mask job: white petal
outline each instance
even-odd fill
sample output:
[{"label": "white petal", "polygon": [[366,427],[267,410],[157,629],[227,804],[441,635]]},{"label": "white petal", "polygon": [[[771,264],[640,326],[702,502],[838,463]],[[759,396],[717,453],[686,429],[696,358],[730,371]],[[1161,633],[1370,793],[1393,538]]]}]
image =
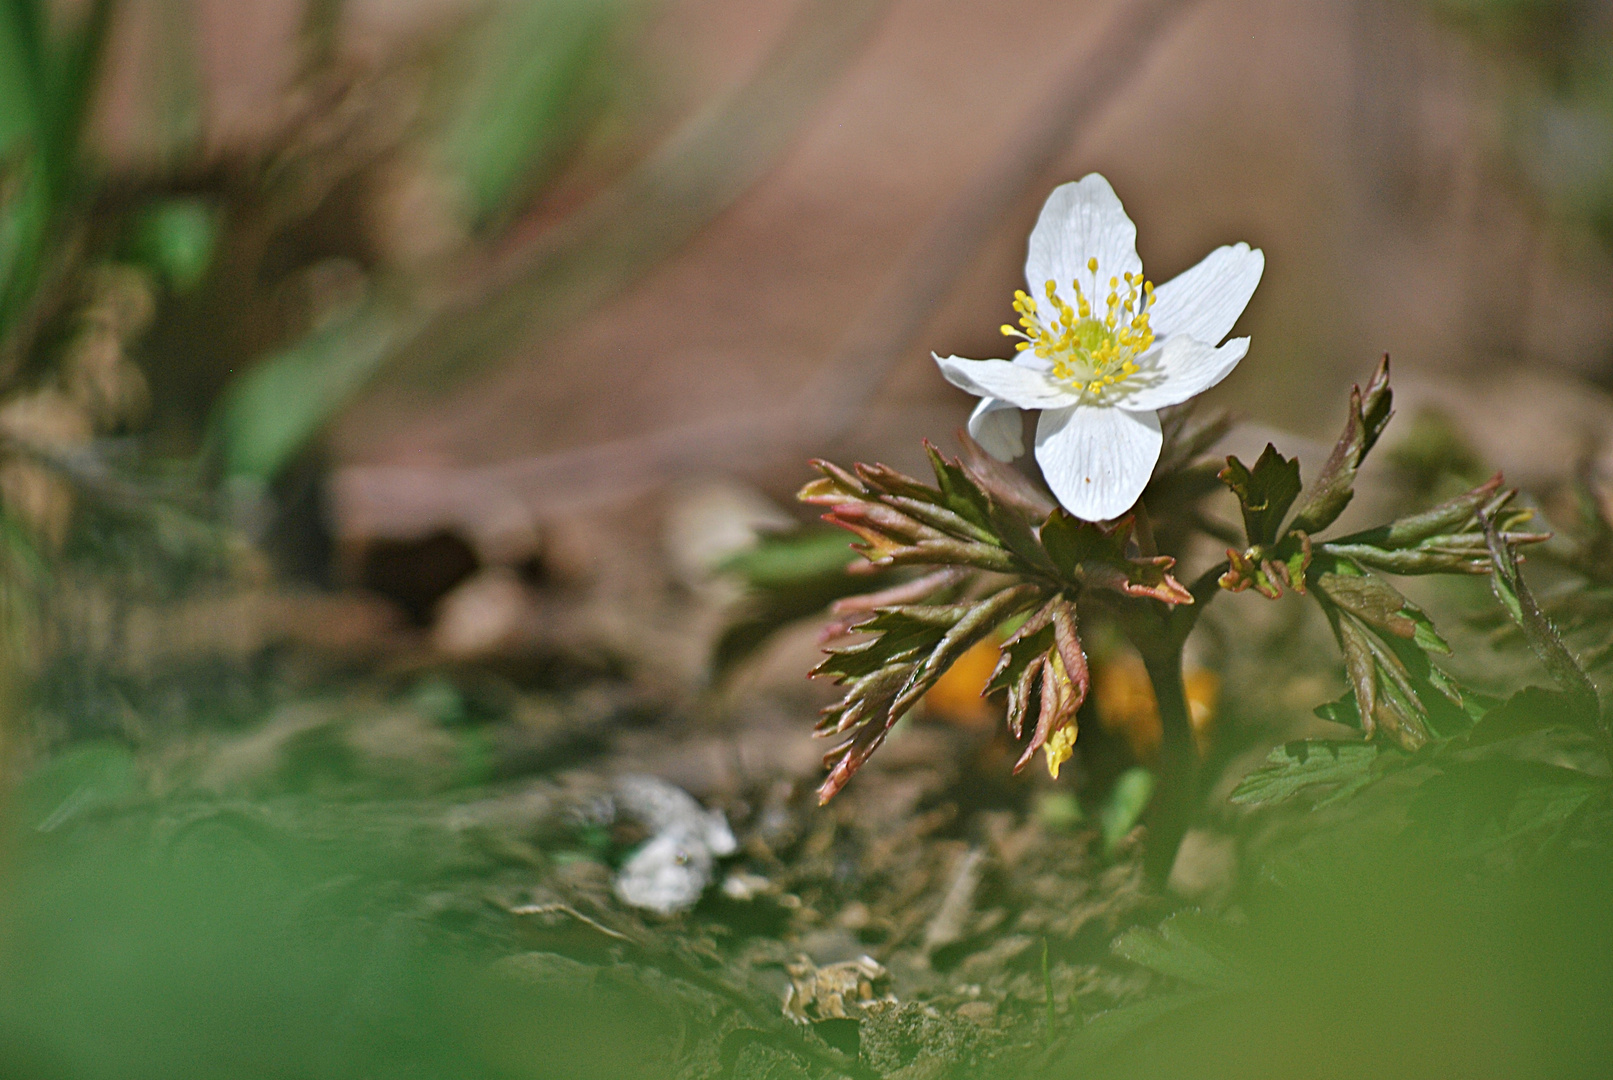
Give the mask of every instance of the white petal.
[{"label": "white petal", "polygon": [[1030,409],[1055,408],[1069,404],[1076,399],[1075,391],[1036,369],[1002,360],[971,360],[954,356],[944,358],[932,354],[948,381],[962,389],[982,397],[1000,398],[1017,407]]},{"label": "white petal", "polygon": [[[1059,295],[1073,307],[1077,305],[1070,282],[1078,279],[1095,309],[1102,312],[1111,276],[1123,280],[1126,272],[1141,274],[1141,262],[1135,251],[1136,229],[1107,180],[1095,172],[1076,182],[1061,185],[1051,193],[1029,238],[1026,273],[1028,291],[1038,303],[1045,303],[1045,282],[1056,281]],[[1089,258],[1097,258],[1099,270],[1095,276],[1088,268]]]},{"label": "white petal", "polygon": [[1143,383],[1116,403],[1127,409],[1154,410],[1186,401],[1219,383],[1230,373],[1247,353],[1250,338],[1233,339],[1216,348],[1187,336],[1179,335],[1164,341],[1152,366],[1153,378],[1149,380],[1147,368],[1142,374]]},{"label": "white petal", "polygon": [[1262,276],[1264,265],[1263,252],[1240,243],[1218,248],[1193,267],[1156,288],[1154,302],[1150,308],[1152,329],[1161,337],[1184,334],[1212,345],[1219,343],[1229,332],[1247,305]]},{"label": "white petal", "polygon": [[1064,507],[1077,517],[1091,522],[1119,517],[1133,505],[1146,486],[1160,454],[1162,437],[1158,416],[1152,411],[1134,412],[1120,408],[1083,405],[1043,412],[1039,420],[1035,453],[1045,479]]},{"label": "white petal", "polygon": [[1024,454],[1022,412],[1010,403],[999,399],[987,397],[982,399],[970,417],[967,425],[970,436],[993,457],[1006,464]]}]

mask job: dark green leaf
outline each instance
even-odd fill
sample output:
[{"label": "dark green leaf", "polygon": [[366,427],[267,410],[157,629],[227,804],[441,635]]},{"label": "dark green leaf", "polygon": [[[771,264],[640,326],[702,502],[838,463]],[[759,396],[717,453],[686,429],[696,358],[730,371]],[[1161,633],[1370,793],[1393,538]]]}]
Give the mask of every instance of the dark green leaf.
[{"label": "dark green leaf", "polygon": [[1235,457],[1229,457],[1220,478],[1239,498],[1247,537],[1251,546],[1264,546],[1276,542],[1284,518],[1301,489],[1298,459],[1286,459],[1269,443],[1251,470]]},{"label": "dark green leaf", "polygon": [[1456,846],[1458,855],[1477,856],[1522,841],[1545,840],[1557,831],[1591,799],[1608,797],[1607,781],[1565,767],[1499,756],[1470,761],[1447,761],[1439,774],[1422,783],[1407,810],[1413,826],[1427,836]]},{"label": "dark green leaf", "polygon": [[1060,507],[1049,516],[1040,531],[1040,541],[1061,575],[1074,581],[1079,578],[1081,565],[1088,561],[1112,561],[1124,558],[1123,546],[1097,526],[1075,518]]},{"label": "dark green leaf", "polygon": [[1362,727],[1360,711],[1357,706],[1354,691],[1347,691],[1340,697],[1316,707],[1313,712],[1318,718],[1358,729]]},{"label": "dark green leaf", "polygon": [[1485,713],[1463,740],[1469,747],[1478,747],[1554,728],[1571,728],[1583,731],[1587,729],[1587,718],[1572,697],[1562,692],[1531,686],[1518,691],[1498,706]]}]

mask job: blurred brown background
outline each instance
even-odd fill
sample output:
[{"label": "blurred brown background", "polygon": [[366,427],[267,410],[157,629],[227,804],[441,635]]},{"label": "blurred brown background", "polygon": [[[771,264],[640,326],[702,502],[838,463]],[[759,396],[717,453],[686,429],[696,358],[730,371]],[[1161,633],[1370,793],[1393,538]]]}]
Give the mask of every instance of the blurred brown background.
[{"label": "blurred brown background", "polygon": [[[951,281],[893,357],[871,356],[870,392],[846,421],[856,452],[910,461],[916,436],[946,437],[969,404],[934,373],[928,351],[993,355],[1034,212],[1052,184],[1096,170],[1110,177],[1137,223],[1149,276],[1165,280],[1220,243],[1243,239],[1266,249],[1268,274],[1239,330],[1254,337],[1250,357],[1216,395],[1255,419],[1309,433],[1333,425],[1331,402],[1385,350],[1395,355],[1403,381],[1475,384],[1525,371],[1557,397],[1562,378],[1608,379],[1613,331],[1607,253],[1555,227],[1506,153],[1504,73],[1468,39],[1418,5],[1377,0],[1023,3],[674,0],[635,8],[625,32],[632,85],[615,104],[614,128],[592,137],[504,245],[536,244],[661,147],[712,117],[780,131],[735,142],[736,190],[662,260],[587,286],[574,311],[506,325],[474,380],[411,379],[408,363],[381,378],[330,432],[339,532],[397,531],[470,512],[450,488],[496,489],[540,517],[548,505],[634,483],[604,448],[625,439],[628,457],[683,454],[691,438],[706,469],[742,471],[780,492],[797,480],[743,428],[710,436],[737,416],[790,405],[844,346],[851,328],[878,322],[912,270],[910,254],[1013,149],[1023,130],[1117,43],[1135,51],[1098,100],[1069,118],[1054,160],[1014,191],[982,239],[944,250]],[[207,155],[223,160],[277,139],[308,91],[297,80],[308,6],[287,0],[188,4],[200,48],[198,124]],[[155,1],[122,8],[97,136],[121,169],[161,159],[161,139],[149,124],[152,67],[179,5]],[[459,0],[361,0],[332,7],[329,48],[358,68],[380,69],[475,18],[479,5]],[[364,243],[426,253],[456,244],[453,198],[417,173],[341,228],[370,230]],[[752,94],[780,59],[798,64],[790,115],[767,119],[719,111]],[[589,476],[588,483],[553,483],[555,470]]]}]

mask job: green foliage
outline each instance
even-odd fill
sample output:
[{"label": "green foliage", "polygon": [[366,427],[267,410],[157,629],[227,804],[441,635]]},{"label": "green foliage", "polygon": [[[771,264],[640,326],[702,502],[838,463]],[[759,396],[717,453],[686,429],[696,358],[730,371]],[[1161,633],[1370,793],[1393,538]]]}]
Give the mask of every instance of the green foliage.
[{"label": "green foliage", "polygon": [[1294,531],[1313,534],[1331,525],[1353,499],[1355,478],[1361,463],[1380,437],[1392,414],[1392,392],[1389,386],[1389,358],[1385,354],[1364,392],[1358,387],[1352,387],[1345,428],[1317,478],[1307,491],[1290,527]]},{"label": "green foliage", "polygon": [[473,220],[479,224],[502,217],[550,177],[608,100],[612,82],[621,75],[612,63],[611,44],[630,6],[618,0],[540,0],[496,4],[487,11],[484,24],[468,37],[461,60],[461,84],[439,140],[438,151],[449,173],[459,179]]},{"label": "green foliage", "polygon": [[1199,912],[1185,911],[1174,914],[1155,927],[1135,927],[1117,936],[1110,949],[1116,956],[1192,987],[1220,989],[1231,989],[1247,984],[1247,974],[1238,971],[1236,955],[1227,948],[1225,925]]},{"label": "green foliage", "polygon": [[0,344],[7,344],[16,323],[35,302],[35,293],[49,271],[71,206],[85,194],[78,167],[87,108],[97,81],[113,5],[110,0],[92,0],[72,24],[60,29],[49,5],[39,0],[13,0],[0,6]]},{"label": "green foliage", "polygon": [[1153,773],[1137,765],[1127,770],[1119,776],[1104,803],[1099,816],[1101,833],[1105,850],[1112,854],[1142,819],[1156,788],[1156,779]]},{"label": "green foliage", "polygon": [[1278,538],[1283,520],[1302,488],[1298,460],[1284,458],[1269,442],[1252,470],[1244,465],[1235,457],[1230,457],[1221,478],[1238,497],[1250,546],[1268,545]]},{"label": "green foliage", "polygon": [[1547,535],[1520,531],[1531,514],[1508,507],[1515,492],[1502,489],[1500,476],[1428,510],[1330,541],[1314,535],[1334,522],[1353,498],[1356,473],[1390,419],[1392,398],[1387,356],[1364,391],[1353,388],[1345,428],[1286,530],[1279,524],[1298,484],[1298,466],[1269,449],[1252,471],[1231,458],[1221,477],[1240,499],[1251,542],[1245,551],[1230,550],[1221,586],[1234,592],[1252,588],[1274,600],[1287,588],[1311,595],[1326,616],[1341,649],[1354,700],[1352,709],[1330,704],[1322,715],[1358,726],[1367,737],[1382,737],[1410,752],[1434,738],[1459,734],[1471,724],[1474,713],[1473,695],[1432,662],[1428,653],[1448,654],[1451,650],[1427,615],[1378,574],[1489,573],[1519,545],[1543,542]]},{"label": "green foliage", "polygon": [[[812,464],[823,475],[802,489],[801,500],[829,508],[824,519],[858,536],[854,549],[876,568],[928,567],[930,572],[916,581],[839,605],[837,611],[864,617],[837,626],[874,637],[834,648],[814,673],[847,686],[843,699],[826,709],[817,729],[841,740],[827,755],[832,767],[819,796],[830,799],[880,745],[889,729],[967,648],[993,637],[1001,642],[1001,657],[987,692],[1006,691],[1008,729],[1018,738],[1031,731],[1016,768],[1023,768],[1039,748],[1048,747],[1050,769],[1067,759],[1076,717],[1090,685],[1086,657],[1078,635],[1077,601],[1106,595],[1176,604],[1192,603],[1192,596],[1170,574],[1174,558],[1142,555],[1132,543],[1133,518],[1106,527],[1077,521],[970,441],[965,441],[967,460],[949,460],[926,444],[937,484],[933,487],[881,465],[858,465],[853,472],[820,460]],[[999,575],[1010,575],[1019,582],[1003,588]]]},{"label": "green foliage", "polygon": [[1301,740],[1275,747],[1262,766],[1249,774],[1235,787],[1228,800],[1235,804],[1256,807],[1280,803],[1312,788],[1325,787],[1333,789],[1327,801],[1347,798],[1375,778],[1382,750],[1378,744],[1354,741]]},{"label": "green foliage", "polygon": [[135,215],[130,227],[130,245],[133,256],[158,271],[171,289],[178,293],[190,293],[198,287],[212,266],[220,225],[218,209],[205,200],[191,196],[163,200],[145,208]]},{"label": "green foliage", "polygon": [[1483,524],[1493,561],[1491,583],[1498,600],[1522,632],[1531,649],[1573,704],[1576,714],[1586,720],[1599,716],[1598,696],[1596,690],[1539,606],[1519,572],[1516,555],[1493,520],[1485,518]]},{"label": "green foliage", "polygon": [[140,784],[134,756],[125,746],[114,742],[90,741],[72,747],[26,778],[15,794],[14,812],[23,826],[39,832],[50,832],[61,828],[80,815],[125,803],[137,794]]},{"label": "green foliage", "polygon": [[265,487],[383,365],[417,318],[380,300],[369,302],[345,319],[261,360],[231,384],[213,412],[211,434],[228,477]]}]

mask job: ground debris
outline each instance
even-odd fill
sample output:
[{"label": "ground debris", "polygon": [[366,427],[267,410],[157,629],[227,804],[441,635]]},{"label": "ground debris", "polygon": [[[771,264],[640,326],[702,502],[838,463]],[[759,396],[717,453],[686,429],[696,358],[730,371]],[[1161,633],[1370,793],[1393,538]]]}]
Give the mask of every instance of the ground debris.
[{"label": "ground debris", "polygon": [[865,1006],[878,1001],[894,1004],[897,1000],[889,994],[876,998],[878,990],[887,980],[886,968],[865,955],[856,959],[832,964],[819,968],[805,955],[786,966],[791,982],[784,999],[783,1013],[799,1021],[838,1019],[855,1019]]}]

